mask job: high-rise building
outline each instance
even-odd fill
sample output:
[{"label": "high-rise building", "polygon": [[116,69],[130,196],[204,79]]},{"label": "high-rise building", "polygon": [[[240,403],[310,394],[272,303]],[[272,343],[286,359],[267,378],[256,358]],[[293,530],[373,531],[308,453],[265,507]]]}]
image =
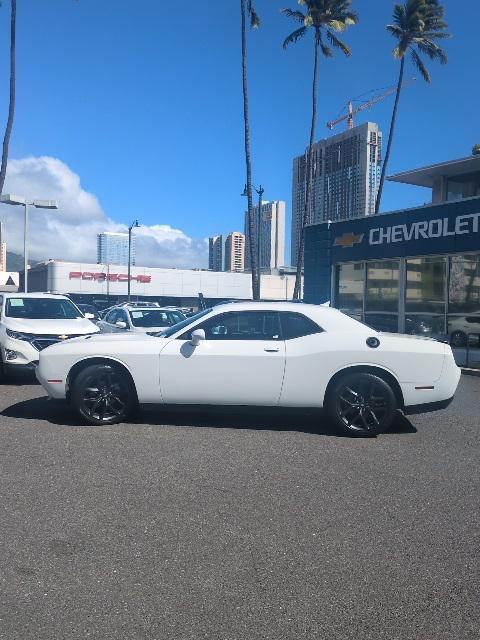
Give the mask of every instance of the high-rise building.
[{"label": "high-rise building", "polygon": [[243,272],[245,268],[245,235],[239,232],[232,232],[228,234],[225,243],[225,255],[224,270],[231,272]]},{"label": "high-rise building", "polygon": [[[285,201],[265,201],[262,205],[261,215],[260,240],[260,263],[261,269],[268,270],[277,269],[285,264]],[[245,269],[251,269],[248,215],[245,211]],[[254,233],[253,238],[255,248],[258,252],[258,225],[259,209],[257,204],[253,210]]]},{"label": "high-rise building", "polygon": [[7,271],[6,245],[6,243],[4,238],[3,227],[3,223],[0,222],[0,271]]},{"label": "high-rise building", "polygon": [[[107,264],[128,265],[128,233],[104,232],[97,235],[97,263],[102,264]],[[135,265],[135,237],[132,233],[131,242],[131,265]]]},{"label": "high-rise building", "polygon": [[[311,197],[308,224],[316,224],[329,221],[333,222],[374,215],[381,172],[381,154],[382,134],[377,124],[366,123],[326,139],[321,140],[313,146],[313,188]],[[291,259],[293,265],[296,265],[300,239],[300,233],[305,203],[307,149],[304,155],[295,158],[293,162]]]},{"label": "high-rise building", "polygon": [[221,235],[209,237],[209,269],[213,271],[224,271],[225,249],[225,236]]}]

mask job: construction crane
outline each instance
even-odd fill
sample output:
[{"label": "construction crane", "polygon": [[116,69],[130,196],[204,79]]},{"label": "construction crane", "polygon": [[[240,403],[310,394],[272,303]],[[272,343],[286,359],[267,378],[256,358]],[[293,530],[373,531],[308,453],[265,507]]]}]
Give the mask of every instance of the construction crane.
[{"label": "construction crane", "polygon": [[[354,115],[370,108],[390,95],[396,92],[397,84],[388,88],[380,94],[354,108],[352,99],[347,104],[347,113],[335,120],[327,122],[326,126],[330,129],[332,129],[337,125],[345,120],[348,120],[348,129],[353,129],[354,125]],[[415,82],[416,78],[411,78],[403,83],[402,87],[406,87]]]}]

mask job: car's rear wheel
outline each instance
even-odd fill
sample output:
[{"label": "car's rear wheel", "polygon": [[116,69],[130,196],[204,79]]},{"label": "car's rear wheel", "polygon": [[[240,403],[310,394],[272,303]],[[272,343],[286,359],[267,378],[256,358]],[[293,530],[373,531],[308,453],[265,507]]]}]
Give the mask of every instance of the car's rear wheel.
[{"label": "car's rear wheel", "polygon": [[328,392],[325,405],[328,413],[336,425],[345,433],[356,436],[374,436],[387,430],[390,426],[395,416],[397,405],[395,395],[389,384],[379,377],[368,373],[351,373],[339,378]]},{"label": "car's rear wheel", "polygon": [[109,425],[123,422],[133,414],[137,406],[136,393],[133,384],[128,375],[119,368],[109,364],[94,364],[83,369],[76,378],[73,384],[71,394],[71,403],[83,420],[93,425]]}]

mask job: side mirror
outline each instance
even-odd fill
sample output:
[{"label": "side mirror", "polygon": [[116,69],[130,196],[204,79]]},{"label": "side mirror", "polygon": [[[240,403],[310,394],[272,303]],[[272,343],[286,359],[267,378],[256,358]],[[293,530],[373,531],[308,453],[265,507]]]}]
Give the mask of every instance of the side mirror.
[{"label": "side mirror", "polygon": [[94,320],[95,318],[94,314],[87,312],[84,315],[85,318],[90,320]]},{"label": "side mirror", "polygon": [[191,335],[191,337],[190,344],[195,347],[199,345],[200,343],[206,339],[205,332],[203,329],[197,329],[199,330],[194,330]]},{"label": "side mirror", "polygon": [[126,322],[118,320],[115,324],[116,327],[120,329],[126,329],[127,327],[127,326]]}]

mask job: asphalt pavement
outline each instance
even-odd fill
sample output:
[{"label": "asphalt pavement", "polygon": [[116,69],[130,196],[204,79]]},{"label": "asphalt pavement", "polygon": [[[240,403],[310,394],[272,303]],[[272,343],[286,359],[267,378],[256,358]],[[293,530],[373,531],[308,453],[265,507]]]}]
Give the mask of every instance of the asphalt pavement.
[{"label": "asphalt pavement", "polygon": [[339,437],[322,414],[290,412],[164,412],[149,407],[134,424],[111,427],[83,427],[67,408],[48,402],[41,387],[32,384],[0,385],[0,639],[5,640],[72,640],[88,638],[124,640],[284,640],[408,640],[476,639],[480,638],[479,489],[480,378],[462,377],[457,397],[447,411],[397,420],[392,431],[371,440]]}]

